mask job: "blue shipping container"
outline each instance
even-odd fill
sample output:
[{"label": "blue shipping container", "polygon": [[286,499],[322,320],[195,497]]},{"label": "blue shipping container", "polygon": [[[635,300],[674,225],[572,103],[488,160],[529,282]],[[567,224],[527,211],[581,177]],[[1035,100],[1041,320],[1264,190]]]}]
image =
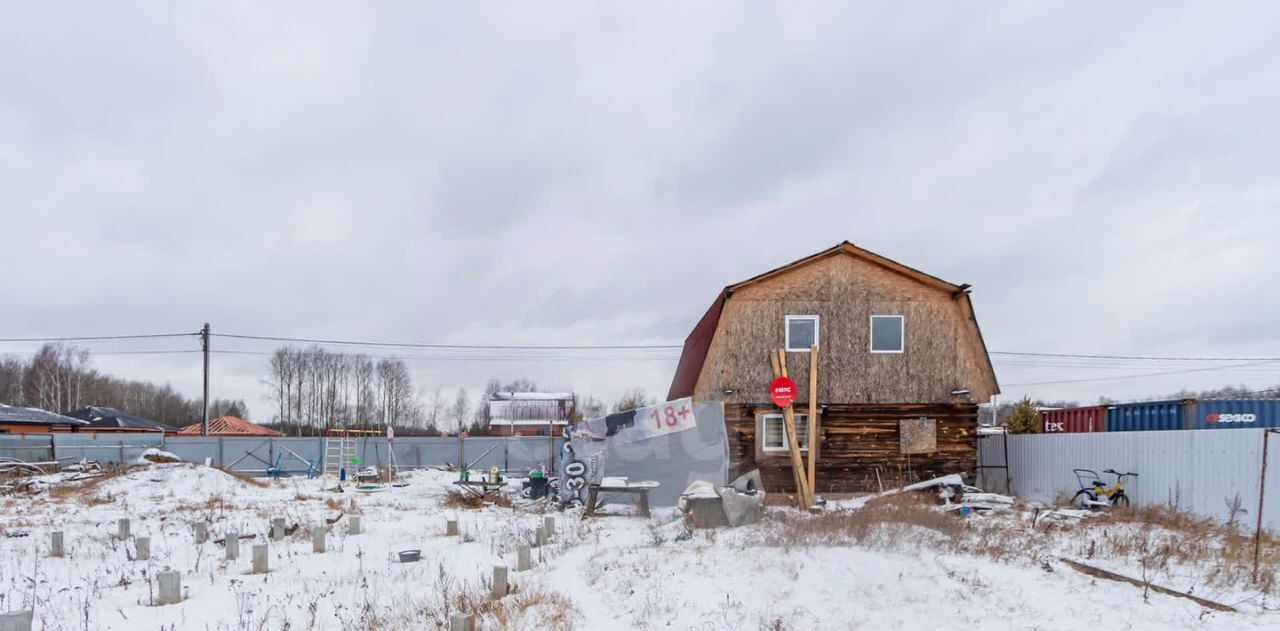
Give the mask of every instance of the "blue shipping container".
[{"label": "blue shipping container", "polygon": [[1108,407],[1105,431],[1111,432],[1120,431],[1139,431],[1180,430],[1188,427],[1185,409],[1190,409],[1192,401],[1172,400],[1123,404]]},{"label": "blue shipping container", "polygon": [[1227,400],[1205,401],[1196,404],[1191,426],[1196,429],[1271,428],[1280,427],[1280,399],[1243,399],[1239,400]]}]

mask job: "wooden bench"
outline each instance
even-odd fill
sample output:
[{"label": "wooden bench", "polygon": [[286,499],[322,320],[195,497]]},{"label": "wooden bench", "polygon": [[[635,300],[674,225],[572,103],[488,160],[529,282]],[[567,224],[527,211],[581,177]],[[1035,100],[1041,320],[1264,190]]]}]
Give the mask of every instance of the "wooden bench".
[{"label": "wooden bench", "polygon": [[632,494],[637,496],[635,517],[650,517],[649,498],[649,491],[654,487],[650,486],[614,486],[590,485],[588,489],[588,499],[584,516],[596,516],[595,512],[598,502],[599,493],[617,493]]}]

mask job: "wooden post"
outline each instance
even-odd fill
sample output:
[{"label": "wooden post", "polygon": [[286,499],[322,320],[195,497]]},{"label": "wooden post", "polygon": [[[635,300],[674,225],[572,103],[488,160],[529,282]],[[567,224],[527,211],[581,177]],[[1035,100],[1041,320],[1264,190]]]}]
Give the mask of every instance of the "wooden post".
[{"label": "wooden post", "polygon": [[817,420],[818,372],[818,345],[812,345],[810,351],[809,392],[808,421],[808,480],[811,493],[816,494],[816,463],[818,456]]},{"label": "wooden post", "polygon": [[[788,445],[791,456],[792,464],[797,482],[798,502],[801,509],[806,510],[813,504],[808,485],[803,459],[799,449],[799,445],[796,433],[793,406],[788,405],[784,410],[784,423],[788,439]],[[785,350],[780,349],[776,352],[779,371],[779,376],[788,377]]]},{"label": "wooden post", "polygon": [[1257,584],[1263,523],[1264,501],[1266,489],[1266,475],[1267,471],[1269,438],[1272,433],[1280,433],[1273,429],[1264,429],[1262,435],[1263,446],[1260,479],[1260,485],[1256,527],[1254,537],[1254,554],[1252,578],[1253,582]]},{"label": "wooden post", "polygon": [[[775,378],[782,375],[778,354],[779,355],[778,351],[771,349],[769,353],[772,371]],[[801,483],[801,475],[797,469],[793,468],[793,481],[797,490],[798,503],[803,503],[803,499],[800,495]],[[764,440],[763,430],[758,440]]]}]

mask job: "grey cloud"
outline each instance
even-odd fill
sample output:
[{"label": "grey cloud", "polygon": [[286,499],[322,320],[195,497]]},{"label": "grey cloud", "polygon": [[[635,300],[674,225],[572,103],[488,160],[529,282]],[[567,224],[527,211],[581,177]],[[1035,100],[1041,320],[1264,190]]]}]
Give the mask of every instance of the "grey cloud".
[{"label": "grey cloud", "polygon": [[[557,343],[680,342],[720,287],[846,239],[949,280],[972,283],[985,335],[992,348],[1072,352],[1280,354],[1265,324],[1280,318],[1280,301],[1265,290],[1280,262],[1272,244],[1278,231],[1274,111],[1277,98],[1276,8],[1266,3],[1220,7],[1152,2],[1103,8],[1016,4],[986,6],[829,3],[810,7],[650,4],[631,6],[512,4],[496,6],[218,4],[203,6],[7,6],[0,17],[0,229],[7,247],[0,329],[15,336],[194,329],[207,319],[219,331],[440,342]],[[611,394],[635,384],[663,392],[675,362],[504,362],[486,365],[415,361],[417,381],[426,389],[480,385],[487,376],[530,376],[547,385]],[[1180,377],[1037,388],[1046,397],[1135,396],[1268,375],[1199,373]],[[198,365],[182,356],[101,356],[100,366],[197,390]],[[252,356],[218,356],[214,383],[264,410],[255,381],[266,365]],[[1003,364],[999,377],[1007,383],[1081,377],[1081,370]]]}]

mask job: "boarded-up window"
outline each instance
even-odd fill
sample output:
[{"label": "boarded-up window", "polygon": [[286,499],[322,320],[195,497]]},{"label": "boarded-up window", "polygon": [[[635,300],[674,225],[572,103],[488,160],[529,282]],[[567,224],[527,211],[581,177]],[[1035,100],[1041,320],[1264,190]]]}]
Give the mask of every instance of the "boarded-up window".
[{"label": "boarded-up window", "polygon": [[922,417],[917,419],[903,419],[899,421],[900,437],[900,451],[904,454],[912,454],[933,453],[937,451],[937,428],[935,419]]}]

